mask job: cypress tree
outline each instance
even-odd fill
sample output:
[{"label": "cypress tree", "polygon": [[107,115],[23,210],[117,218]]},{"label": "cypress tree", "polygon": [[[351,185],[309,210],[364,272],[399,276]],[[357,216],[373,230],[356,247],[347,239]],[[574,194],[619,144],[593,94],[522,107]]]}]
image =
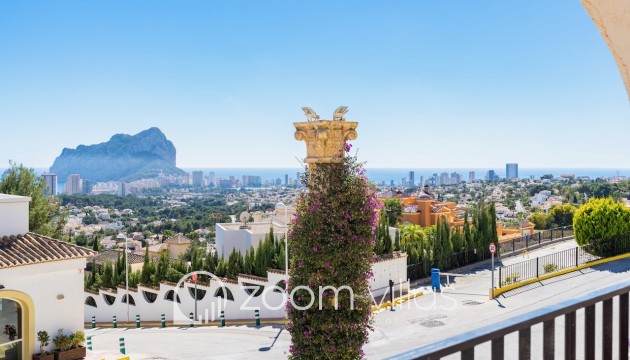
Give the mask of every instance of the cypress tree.
[{"label": "cypress tree", "polygon": [[401,250],[400,239],[400,231],[398,228],[396,229],[395,238],[394,249],[395,251],[399,251]]}]

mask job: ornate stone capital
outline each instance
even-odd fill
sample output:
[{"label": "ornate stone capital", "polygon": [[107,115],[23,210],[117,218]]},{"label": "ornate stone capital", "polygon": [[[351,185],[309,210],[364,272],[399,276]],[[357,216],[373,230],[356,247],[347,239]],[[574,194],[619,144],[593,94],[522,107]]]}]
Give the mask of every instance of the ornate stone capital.
[{"label": "ornate stone capital", "polygon": [[307,156],[305,160],[307,164],[326,163],[337,163],[341,162],[344,156],[344,145],[346,141],[357,139],[357,134],[356,129],[359,122],[344,121],[319,120],[321,121],[295,122],[294,125],[296,129],[295,135],[295,139],[299,141],[305,140],[307,148]]}]

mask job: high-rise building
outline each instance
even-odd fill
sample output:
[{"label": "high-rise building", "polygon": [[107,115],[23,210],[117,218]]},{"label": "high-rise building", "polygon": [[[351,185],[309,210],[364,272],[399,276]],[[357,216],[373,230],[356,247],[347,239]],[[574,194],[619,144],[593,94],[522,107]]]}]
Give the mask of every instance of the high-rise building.
[{"label": "high-rise building", "polygon": [[285,174],[284,179],[285,179],[284,182],[285,186],[288,186],[289,184],[289,179],[288,174]]},{"label": "high-rise building", "polygon": [[242,180],[242,186],[245,187],[260,187],[262,183],[261,180],[261,176],[243,175]]},{"label": "high-rise building", "polygon": [[488,170],[487,174],[486,172],[485,180],[489,181],[493,181],[499,178],[496,175],[494,170]]},{"label": "high-rise building", "polygon": [[439,185],[448,185],[449,183],[449,174],[446,172],[444,172],[440,174],[439,183]]},{"label": "high-rise building", "polygon": [[516,163],[507,163],[506,166],[506,178],[509,179],[513,179],[518,178],[518,164]]},{"label": "high-rise building", "polygon": [[209,184],[215,185],[215,172],[210,172],[209,175],[209,182],[210,182]]},{"label": "high-rise building", "polygon": [[424,180],[423,176],[420,176],[420,180],[418,184],[419,186],[423,186],[424,184]]},{"label": "high-rise building", "polygon": [[41,176],[44,181],[45,185],[45,189],[44,191],[45,195],[57,195],[57,175],[53,173],[45,173],[41,175]]},{"label": "high-rise building", "polygon": [[81,179],[79,174],[70,174],[67,179],[66,186],[66,193],[70,195],[76,194],[82,192]]},{"label": "high-rise building", "polygon": [[454,172],[449,176],[451,176],[451,180],[450,183],[454,185],[460,183],[461,181],[461,176],[459,173],[455,172]]},{"label": "high-rise building", "polygon": [[118,185],[118,196],[126,196],[127,194],[126,183],[122,182],[121,181]]},{"label": "high-rise building", "polygon": [[236,180],[234,176],[230,176],[229,180],[230,182],[230,187],[236,187]]},{"label": "high-rise building", "polygon": [[82,193],[86,194],[90,194],[92,192],[93,182],[90,180],[86,179],[82,179],[81,182]]},{"label": "high-rise building", "polygon": [[475,179],[475,171],[470,171],[469,174],[469,181],[474,181]]},{"label": "high-rise building", "polygon": [[203,171],[193,171],[192,174],[192,186],[195,187],[202,187],[203,185]]},{"label": "high-rise building", "polygon": [[409,171],[409,186],[415,186],[415,172],[413,171]]}]

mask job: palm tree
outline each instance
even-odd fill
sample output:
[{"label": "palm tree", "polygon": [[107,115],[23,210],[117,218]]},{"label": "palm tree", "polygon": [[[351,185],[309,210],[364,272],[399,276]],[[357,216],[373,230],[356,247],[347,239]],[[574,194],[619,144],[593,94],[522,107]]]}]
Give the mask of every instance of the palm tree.
[{"label": "palm tree", "polygon": [[419,225],[413,224],[407,224],[402,227],[401,233],[401,244],[403,248],[410,245],[416,245],[424,241],[424,233],[422,229]]}]

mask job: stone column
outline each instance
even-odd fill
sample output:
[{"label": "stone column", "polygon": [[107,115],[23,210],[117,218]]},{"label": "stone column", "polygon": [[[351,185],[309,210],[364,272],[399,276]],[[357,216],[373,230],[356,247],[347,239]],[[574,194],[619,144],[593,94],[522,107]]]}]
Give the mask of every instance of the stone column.
[{"label": "stone column", "polygon": [[307,155],[305,161],[308,165],[311,175],[317,164],[326,163],[338,163],[342,162],[344,155],[344,146],[347,140],[354,140],[358,137],[356,130],[358,122],[347,121],[343,120],[323,120],[300,122],[295,122],[294,125],[296,129],[295,136],[296,141],[306,141]]}]

